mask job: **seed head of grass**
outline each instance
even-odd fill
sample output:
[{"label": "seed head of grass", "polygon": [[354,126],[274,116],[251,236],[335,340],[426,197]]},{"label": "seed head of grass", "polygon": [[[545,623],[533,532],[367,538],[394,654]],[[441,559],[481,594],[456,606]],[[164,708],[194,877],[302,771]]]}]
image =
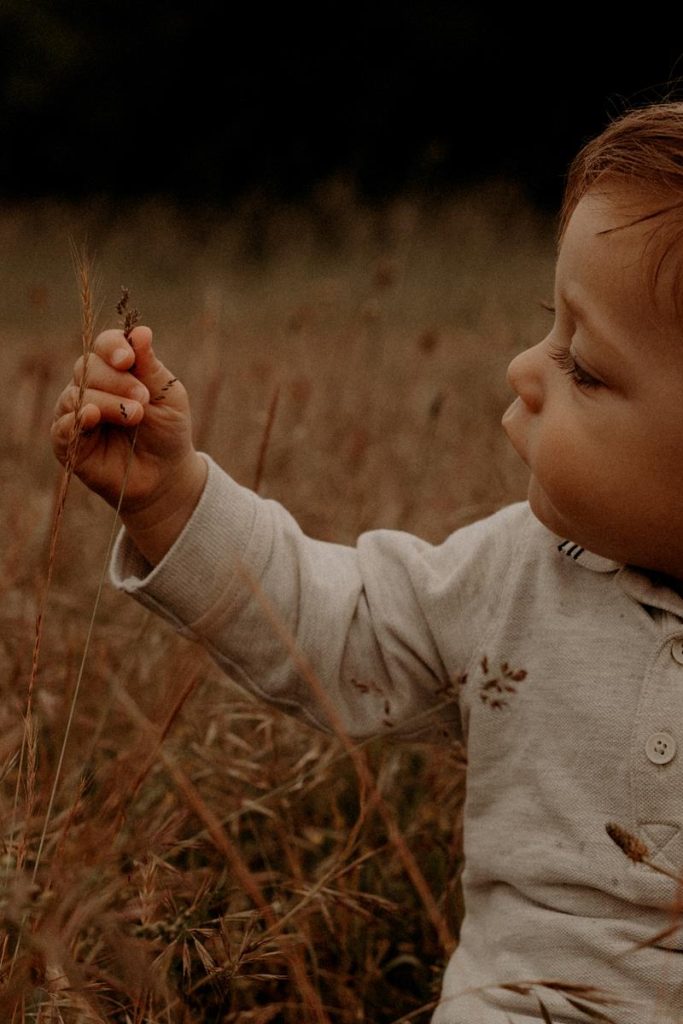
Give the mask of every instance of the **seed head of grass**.
[{"label": "seed head of grass", "polygon": [[608,822],[605,827],[607,833],[614,843],[635,863],[641,863],[650,856],[650,851],[646,844],[641,840],[616,823],[612,822]]},{"label": "seed head of grass", "polygon": [[134,328],[140,321],[140,314],[137,308],[129,308],[130,299],[129,290],[126,286],[121,286],[121,297],[116,307],[117,312],[122,319],[122,326],[125,338],[129,339],[131,333]]}]

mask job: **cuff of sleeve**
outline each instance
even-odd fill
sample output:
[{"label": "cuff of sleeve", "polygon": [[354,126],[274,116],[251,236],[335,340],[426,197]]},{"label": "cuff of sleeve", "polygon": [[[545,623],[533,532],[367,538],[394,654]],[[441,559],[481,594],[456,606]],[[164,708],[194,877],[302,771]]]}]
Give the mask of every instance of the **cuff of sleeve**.
[{"label": "cuff of sleeve", "polygon": [[253,546],[259,499],[254,493],[236,483],[208,456],[201,452],[208,465],[208,474],[204,490],[195,509],[180,535],[158,565],[152,566],[136,548],[125,528],[121,529],[114,546],[109,570],[110,580],[116,588],[129,594],[146,607],[170,621],[181,633],[193,637],[191,623],[197,621],[220,599],[222,604],[228,603],[234,585],[237,566],[249,558],[248,550]]}]

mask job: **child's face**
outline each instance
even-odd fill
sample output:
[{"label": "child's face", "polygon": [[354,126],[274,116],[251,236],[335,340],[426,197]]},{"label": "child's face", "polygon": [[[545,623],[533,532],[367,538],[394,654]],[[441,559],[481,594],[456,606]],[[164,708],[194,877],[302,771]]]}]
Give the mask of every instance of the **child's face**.
[{"label": "child's face", "polygon": [[683,332],[677,322],[670,297],[674,268],[666,262],[655,305],[649,292],[644,247],[659,217],[605,235],[600,232],[627,224],[656,206],[616,185],[611,191],[588,193],[575,208],[561,246],[556,269],[554,325],[545,339],[511,361],[507,377],[518,396],[502,419],[512,445],[530,468],[529,501],[535,515],[554,532],[608,558],[668,573],[683,580]]}]

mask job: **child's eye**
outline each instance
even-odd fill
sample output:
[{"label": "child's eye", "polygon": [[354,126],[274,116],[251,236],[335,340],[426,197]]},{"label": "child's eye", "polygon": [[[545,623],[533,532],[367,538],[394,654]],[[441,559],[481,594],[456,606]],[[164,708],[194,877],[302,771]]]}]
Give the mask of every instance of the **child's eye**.
[{"label": "child's eye", "polygon": [[551,349],[549,353],[550,357],[571,377],[573,382],[579,387],[586,389],[598,388],[602,386],[602,382],[593,376],[580,365],[570,351],[566,349]]}]

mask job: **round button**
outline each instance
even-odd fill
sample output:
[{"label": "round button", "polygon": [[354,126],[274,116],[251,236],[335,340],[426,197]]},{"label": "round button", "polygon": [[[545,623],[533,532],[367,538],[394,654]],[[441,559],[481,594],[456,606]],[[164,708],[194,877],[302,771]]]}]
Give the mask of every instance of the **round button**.
[{"label": "round button", "polygon": [[678,638],[673,641],[671,648],[671,653],[673,658],[678,664],[683,665],[683,638]]},{"label": "round button", "polygon": [[651,762],[655,764],[667,764],[674,758],[676,751],[676,742],[673,736],[666,732],[658,732],[651,735],[647,740],[645,746],[646,755]]}]

